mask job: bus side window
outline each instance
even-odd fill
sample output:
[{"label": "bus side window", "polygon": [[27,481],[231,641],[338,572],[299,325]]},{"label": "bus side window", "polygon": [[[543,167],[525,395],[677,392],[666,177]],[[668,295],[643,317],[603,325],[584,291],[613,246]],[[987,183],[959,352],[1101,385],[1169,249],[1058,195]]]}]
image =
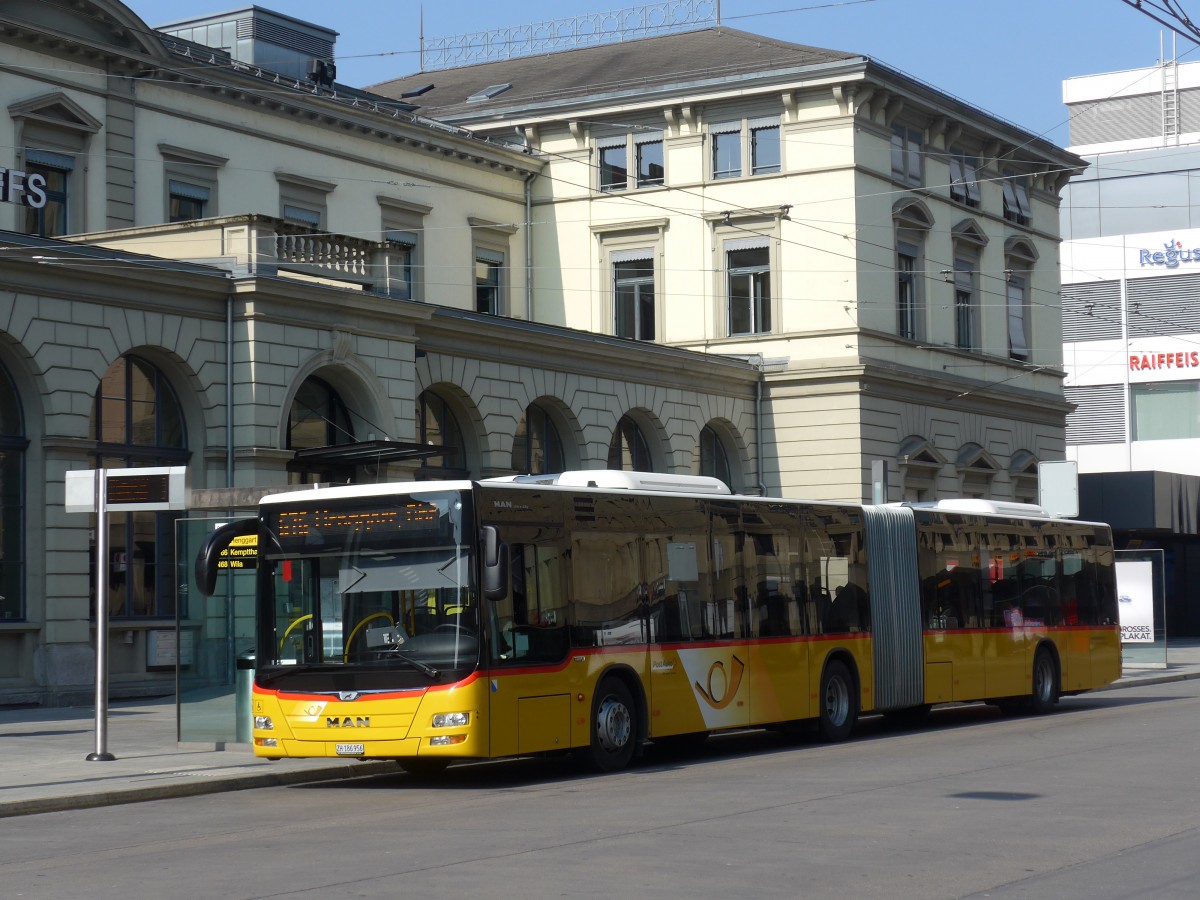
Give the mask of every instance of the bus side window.
[{"label": "bus side window", "polygon": [[572,641],[579,646],[601,646],[643,643],[646,639],[647,590],[640,582],[640,563],[637,544],[634,535],[626,533],[581,533],[573,538],[570,553],[575,619],[571,624]]},{"label": "bus side window", "polygon": [[562,659],[567,649],[566,605],[562,582],[563,574],[563,549],[553,544],[527,544],[513,543],[510,548],[512,586],[509,597],[500,602],[496,611],[499,630],[497,656],[501,661],[522,662],[555,662]]},{"label": "bus side window", "polygon": [[747,569],[753,568],[752,579],[754,590],[753,620],[756,624],[756,637],[803,635],[803,624],[800,603],[793,591],[793,560],[800,558],[793,536],[781,530],[776,532],[747,534],[746,545],[749,549],[746,555]]},{"label": "bus side window", "polygon": [[705,636],[720,638],[745,637],[747,630],[747,599],[744,583],[743,560],[744,534],[724,532],[713,536],[713,597],[704,607],[701,617],[705,630]]}]

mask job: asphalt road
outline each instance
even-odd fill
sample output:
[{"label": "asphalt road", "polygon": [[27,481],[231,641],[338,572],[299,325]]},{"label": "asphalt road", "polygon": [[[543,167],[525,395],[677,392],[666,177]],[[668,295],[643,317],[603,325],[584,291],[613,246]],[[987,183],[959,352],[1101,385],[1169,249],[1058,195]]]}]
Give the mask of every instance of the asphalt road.
[{"label": "asphalt road", "polygon": [[431,783],[400,774],[38,815],[0,821],[0,894],[6,898],[252,898],[407,897],[418,898],[907,898],[1192,898],[1200,894],[1200,779],[1195,772],[1200,733],[1200,680],[1069,697],[1059,712],[1046,717],[1006,718],[982,706],[936,710],[919,730],[895,730],[871,718],[848,744],[790,743],[769,733],[716,737],[692,757],[651,754],[628,772],[606,776],[581,775],[568,761],[526,760],[455,767]]}]

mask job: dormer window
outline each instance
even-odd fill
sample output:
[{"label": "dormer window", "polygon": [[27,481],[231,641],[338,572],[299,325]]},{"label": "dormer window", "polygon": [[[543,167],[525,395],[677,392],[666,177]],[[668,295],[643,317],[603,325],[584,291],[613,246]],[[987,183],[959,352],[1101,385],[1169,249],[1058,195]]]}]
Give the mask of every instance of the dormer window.
[{"label": "dormer window", "polygon": [[488,86],[467,97],[467,102],[481,102],[492,99],[512,88],[512,83],[503,83]]}]

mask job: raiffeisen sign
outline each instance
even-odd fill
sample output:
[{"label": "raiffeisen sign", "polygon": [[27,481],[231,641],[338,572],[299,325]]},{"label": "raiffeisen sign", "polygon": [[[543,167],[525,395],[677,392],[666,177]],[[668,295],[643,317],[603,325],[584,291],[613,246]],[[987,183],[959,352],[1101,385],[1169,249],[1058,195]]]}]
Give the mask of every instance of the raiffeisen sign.
[{"label": "raiffeisen sign", "polygon": [[[1196,335],[1161,335],[1131,339],[1128,343],[1127,352],[1122,355],[1130,383],[1182,381],[1200,381],[1200,352],[1198,348]],[[1118,357],[1110,360],[1110,365],[1117,366]],[[1120,377],[1114,372],[1109,372],[1114,381]]]},{"label": "raiffeisen sign", "polygon": [[27,207],[38,209],[44,208],[47,201],[45,176],[38,173],[27,173],[23,171],[9,168],[0,168],[0,201],[8,203],[19,203]]},{"label": "raiffeisen sign", "polygon": [[1138,249],[1139,265],[1144,266],[1160,266],[1170,269],[1179,267],[1181,263],[1195,262],[1200,264],[1200,248],[1194,248],[1184,249],[1182,241],[1170,240],[1163,244],[1164,250]]}]

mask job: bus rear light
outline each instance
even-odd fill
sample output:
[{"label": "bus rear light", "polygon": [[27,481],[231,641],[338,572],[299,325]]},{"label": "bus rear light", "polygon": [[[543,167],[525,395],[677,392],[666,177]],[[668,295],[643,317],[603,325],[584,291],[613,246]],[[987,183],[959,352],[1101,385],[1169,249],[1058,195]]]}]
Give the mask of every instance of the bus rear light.
[{"label": "bus rear light", "polygon": [[430,746],[448,746],[463,743],[466,739],[467,735],[447,735],[434,737],[429,739]]},{"label": "bus rear light", "polygon": [[268,716],[255,716],[253,722],[254,729],[259,730],[273,730],[273,720]]},{"label": "bus rear light", "polygon": [[452,713],[434,714],[432,722],[432,727],[437,728],[461,727],[468,725],[470,720],[470,714],[466,712],[456,712]]}]

